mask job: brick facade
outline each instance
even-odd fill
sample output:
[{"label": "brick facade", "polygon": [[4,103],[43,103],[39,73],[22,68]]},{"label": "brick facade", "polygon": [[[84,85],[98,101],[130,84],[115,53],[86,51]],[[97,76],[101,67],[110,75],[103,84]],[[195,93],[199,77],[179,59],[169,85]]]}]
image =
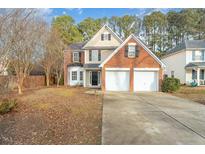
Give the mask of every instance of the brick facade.
[{"label": "brick facade", "polygon": [[[159,74],[159,89],[163,78],[163,71],[160,64],[135,40],[132,38],[131,38],[107,63],[105,63],[102,69],[102,90],[105,91],[105,69],[108,68],[130,68],[130,90],[132,93],[133,89],[133,83],[134,73],[133,68],[158,68],[160,69]],[[125,57],[125,46],[129,44],[127,43],[136,43],[139,47],[139,56],[135,58],[131,58]]]},{"label": "brick facade", "polygon": [[[68,70],[67,67],[69,64],[73,64],[73,56],[72,58],[73,50],[72,49],[68,49],[64,51],[64,85],[67,85],[68,74]],[[83,64],[84,64],[84,52],[80,52],[81,54],[80,59],[80,63]]]}]

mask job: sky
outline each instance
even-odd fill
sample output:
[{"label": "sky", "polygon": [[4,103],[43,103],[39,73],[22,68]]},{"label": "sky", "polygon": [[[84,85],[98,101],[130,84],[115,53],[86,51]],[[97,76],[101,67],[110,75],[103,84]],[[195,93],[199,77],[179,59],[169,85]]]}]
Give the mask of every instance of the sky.
[{"label": "sky", "polygon": [[40,9],[42,13],[46,18],[48,22],[51,22],[53,18],[58,16],[65,15],[69,15],[73,17],[76,23],[78,23],[85,19],[85,18],[90,17],[95,19],[98,18],[107,17],[118,16],[131,15],[135,15],[141,18],[143,18],[143,16],[147,15],[154,11],[160,11],[164,13],[166,13],[171,10],[178,11],[182,9],[168,8],[159,8],[161,9],[155,8],[64,8],[66,9],[60,8],[46,8],[44,9]]}]

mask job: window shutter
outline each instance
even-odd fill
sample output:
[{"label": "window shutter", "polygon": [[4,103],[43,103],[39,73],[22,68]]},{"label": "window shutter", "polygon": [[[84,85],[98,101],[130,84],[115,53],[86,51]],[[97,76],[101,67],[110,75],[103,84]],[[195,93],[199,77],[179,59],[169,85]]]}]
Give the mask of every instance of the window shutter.
[{"label": "window shutter", "polygon": [[73,63],[73,52],[69,53],[71,54],[71,63]]},{"label": "window shutter", "polygon": [[195,61],[195,51],[192,51],[192,60]]},{"label": "window shutter", "polygon": [[108,34],[108,40],[111,40],[111,34]]},{"label": "window shutter", "polygon": [[139,48],[136,44],[135,49],[135,56],[138,57],[139,55]]},{"label": "window shutter", "polygon": [[90,72],[90,85],[92,85],[92,72],[90,70],[89,74]]},{"label": "window shutter", "polygon": [[126,44],[125,49],[125,54],[124,52],[125,55],[123,56],[128,57],[128,46]]},{"label": "window shutter", "polygon": [[92,50],[89,50],[89,61],[92,61]]},{"label": "window shutter", "polygon": [[98,61],[101,61],[101,50],[98,50]]},{"label": "window shutter", "polygon": [[103,42],[104,38],[104,34],[101,34],[101,39]]},{"label": "window shutter", "polygon": [[79,52],[79,62],[81,62],[81,52]]}]

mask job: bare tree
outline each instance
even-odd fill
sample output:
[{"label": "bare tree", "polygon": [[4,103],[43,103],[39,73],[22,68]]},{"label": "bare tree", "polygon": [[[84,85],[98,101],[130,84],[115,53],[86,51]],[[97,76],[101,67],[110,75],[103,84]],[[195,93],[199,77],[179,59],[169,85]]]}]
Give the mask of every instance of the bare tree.
[{"label": "bare tree", "polygon": [[48,87],[50,84],[50,77],[51,73],[54,73],[57,79],[57,85],[59,85],[59,82],[63,72],[63,49],[65,45],[64,44],[60,37],[60,35],[58,31],[56,29],[52,28],[51,29],[47,28],[44,32],[45,32],[44,43],[44,50],[43,57],[41,62],[42,66],[44,69],[46,77],[46,83]]},{"label": "bare tree", "polygon": [[8,66],[9,62],[8,54],[9,50],[11,47],[13,42],[12,41],[12,37],[11,33],[10,28],[11,27],[13,23],[11,21],[12,17],[14,13],[12,10],[6,9],[0,9],[0,74],[4,73],[6,70]]},{"label": "bare tree", "polygon": [[54,51],[53,51],[55,54],[55,62],[53,66],[53,72],[55,75],[57,82],[57,87],[59,86],[60,80],[63,74],[64,68],[63,70],[64,62],[64,52],[65,44],[62,40],[58,31],[53,28],[51,34],[52,32],[52,37],[54,42],[53,43],[53,47]]},{"label": "bare tree", "polygon": [[37,59],[40,39],[42,34],[41,29],[42,25],[39,19],[37,18],[35,9],[15,9],[14,13],[13,14],[11,22],[13,23],[11,28],[12,34],[12,46],[10,49],[9,54],[9,58],[11,66],[13,67],[17,78],[18,92],[20,94],[22,94],[22,90],[24,81],[27,76],[30,72],[32,68],[33,65]]}]

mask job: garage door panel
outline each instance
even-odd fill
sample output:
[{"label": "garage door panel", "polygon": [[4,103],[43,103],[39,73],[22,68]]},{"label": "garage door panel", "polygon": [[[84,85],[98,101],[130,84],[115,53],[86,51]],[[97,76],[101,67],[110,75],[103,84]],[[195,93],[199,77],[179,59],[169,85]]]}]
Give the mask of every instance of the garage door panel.
[{"label": "garage door panel", "polygon": [[158,72],[156,71],[134,71],[134,91],[158,91]]},{"label": "garage door panel", "polygon": [[109,91],[129,91],[129,71],[106,71],[106,90]]}]

